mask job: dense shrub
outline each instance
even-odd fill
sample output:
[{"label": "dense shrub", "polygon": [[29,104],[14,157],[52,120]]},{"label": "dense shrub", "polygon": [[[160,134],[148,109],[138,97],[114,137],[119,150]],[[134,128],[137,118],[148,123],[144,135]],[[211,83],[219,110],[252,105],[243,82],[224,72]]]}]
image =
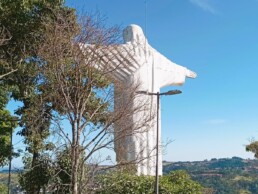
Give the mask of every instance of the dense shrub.
[{"label": "dense shrub", "polygon": [[8,192],[8,187],[4,184],[0,183],[0,193],[3,194],[7,194]]},{"label": "dense shrub", "polygon": [[[98,194],[153,194],[155,186],[155,177],[151,176],[138,176],[123,172],[111,172],[106,174],[102,175],[98,178],[97,193]],[[174,171],[167,175],[160,177],[159,188],[160,194],[197,194],[201,193],[202,189],[201,185],[191,179],[191,177],[184,171]]]}]

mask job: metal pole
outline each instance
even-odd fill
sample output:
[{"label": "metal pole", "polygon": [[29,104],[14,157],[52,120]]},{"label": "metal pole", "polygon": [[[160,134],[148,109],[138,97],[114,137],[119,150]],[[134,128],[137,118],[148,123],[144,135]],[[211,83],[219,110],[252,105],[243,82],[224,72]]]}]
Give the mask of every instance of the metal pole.
[{"label": "metal pole", "polygon": [[154,193],[159,194],[159,103],[160,99],[159,101],[160,95],[158,91],[157,93],[157,128],[156,143],[156,181],[155,190],[156,192]]},{"label": "metal pole", "polygon": [[150,92],[144,91],[136,91],[137,94],[153,95],[157,96],[157,124],[156,145],[156,167],[155,184],[155,194],[159,194],[159,115],[160,97],[162,95],[173,95],[183,93],[179,90],[170,90],[170,91],[162,93],[157,92],[157,93]]},{"label": "metal pole", "polygon": [[11,185],[11,169],[12,155],[12,129],[11,127],[10,134],[10,148],[9,163],[9,168],[8,183],[8,194],[11,194],[11,187],[10,189]]}]

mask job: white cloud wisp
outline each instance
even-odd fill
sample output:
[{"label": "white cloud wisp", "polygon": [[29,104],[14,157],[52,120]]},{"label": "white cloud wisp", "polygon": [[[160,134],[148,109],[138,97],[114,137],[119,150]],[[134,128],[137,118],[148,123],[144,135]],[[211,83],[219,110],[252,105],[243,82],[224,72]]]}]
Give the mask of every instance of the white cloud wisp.
[{"label": "white cloud wisp", "polygon": [[199,7],[205,11],[209,12],[213,14],[216,14],[217,12],[213,6],[211,5],[210,0],[189,0],[191,3]]}]

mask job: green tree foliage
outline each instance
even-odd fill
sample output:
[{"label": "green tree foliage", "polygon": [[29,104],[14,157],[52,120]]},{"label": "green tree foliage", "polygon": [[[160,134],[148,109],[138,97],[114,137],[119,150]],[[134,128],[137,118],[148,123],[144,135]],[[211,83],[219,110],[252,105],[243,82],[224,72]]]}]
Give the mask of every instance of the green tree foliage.
[{"label": "green tree foliage", "polygon": [[[29,126],[32,126],[27,122],[35,121],[35,118],[28,117],[29,112],[33,114],[31,106],[34,106],[34,112],[37,111],[35,114],[39,115],[43,108],[35,106],[37,104],[34,99],[38,99],[37,84],[38,75],[36,71],[35,57],[43,32],[41,18],[47,16],[50,8],[57,5],[57,1],[49,1],[25,0],[21,1],[17,0],[5,0],[0,2],[0,27],[4,28],[7,30],[11,37],[7,44],[1,45],[0,54],[0,74],[3,74],[13,69],[18,69],[14,73],[4,77],[1,82],[2,87],[11,87],[11,97],[22,102],[25,105],[15,112],[21,116],[21,121],[19,124],[22,128],[20,134],[26,137],[30,134]],[[44,118],[39,122],[48,124]],[[26,141],[31,143],[30,139],[29,137]],[[42,126],[38,121],[38,126]]]},{"label": "green tree foliage", "polygon": [[28,157],[24,158],[25,164],[24,171],[19,174],[19,181],[21,188],[27,192],[32,194],[37,193],[41,190],[45,191],[49,184],[52,177],[53,173],[52,165],[51,164],[52,162],[48,155],[40,155],[35,162],[33,167],[31,167],[32,159],[32,157]]},{"label": "green tree foliage", "polygon": [[[42,156],[44,152],[52,149],[53,145],[45,140],[49,135],[49,129],[52,109],[51,104],[42,99],[42,92],[40,89],[42,78],[38,72],[38,68],[43,61],[38,56],[38,50],[45,39],[44,36],[46,30],[45,27],[45,23],[55,19],[55,12],[61,12],[65,15],[73,12],[70,9],[64,6],[64,2],[60,0],[21,0],[0,0],[0,28],[3,33],[1,41],[7,37],[8,41],[1,42],[0,47],[0,75],[9,75],[1,78],[0,86],[5,88],[9,88],[10,97],[17,101],[21,101],[23,106],[16,110],[16,114],[20,116],[19,126],[23,129],[18,133],[24,137],[24,142],[27,146],[26,150],[31,154],[32,160],[30,166],[31,170],[26,174],[40,171],[41,170],[34,166],[40,166],[42,162]],[[24,183],[29,183],[29,180],[25,181],[25,178],[29,178],[31,176],[25,176],[23,180]],[[15,71],[12,74],[7,74],[11,71]],[[29,191],[32,193],[37,191]]]},{"label": "green tree foliage", "polygon": [[0,183],[0,193],[3,194],[8,194],[8,187],[4,184]]},{"label": "green tree foliage", "polygon": [[[99,194],[125,194],[123,193],[132,194],[154,194],[154,187],[155,177],[151,176],[138,176],[123,172],[111,172],[100,176],[98,180],[100,185],[98,185],[100,189],[95,193]],[[167,175],[160,177],[159,190],[161,194],[198,194],[202,193],[202,189],[201,185],[191,179],[189,175],[184,171],[174,171]]]},{"label": "green tree foliage", "polygon": [[[66,148],[62,149],[55,153],[55,158],[50,158],[49,154],[41,154],[33,167],[31,167],[32,159],[31,155],[27,154],[23,159],[25,165],[24,170],[19,173],[19,183],[22,189],[28,192],[28,193],[32,193],[36,191],[45,190],[55,194],[62,193],[71,193],[71,159],[70,155],[71,153],[71,149]],[[85,165],[83,170],[88,170]],[[80,174],[78,174],[80,180],[81,179]],[[83,193],[85,192],[80,192]]]},{"label": "green tree foliage", "polygon": [[10,77],[7,79],[15,85],[18,80],[23,82],[20,84],[26,84],[22,87],[25,87],[31,80],[31,76],[28,75],[34,74],[30,70],[32,65],[27,62],[26,59],[36,56],[38,45],[39,47],[44,30],[42,27],[42,18],[47,17],[51,17],[49,13],[53,9],[61,5],[60,1],[54,0],[47,0],[43,1],[37,0],[0,0],[0,29],[5,29],[4,32],[8,32],[9,39],[7,44],[1,44],[0,55],[0,63],[1,65],[0,72],[4,73],[9,71],[11,69],[19,69],[14,76]]},{"label": "green tree foliage", "polygon": [[71,175],[70,177],[71,171],[71,164],[70,149],[64,149],[66,150],[59,151],[56,155],[55,168],[52,170],[54,170],[56,175],[54,178],[52,189],[53,191],[54,189],[54,193],[70,193]]},{"label": "green tree foliage", "polygon": [[14,126],[13,118],[8,110],[3,109],[1,110],[0,111],[0,166],[3,166],[7,164],[7,159],[11,156],[11,152],[10,137],[12,134]]},{"label": "green tree foliage", "polygon": [[[8,159],[11,155],[14,156],[18,156],[16,152],[16,154],[11,151],[12,149],[10,144],[11,144],[10,140],[14,129],[17,125],[17,119],[10,114],[10,113],[5,107],[8,101],[8,88],[4,87],[3,85],[0,85],[0,166],[2,166],[6,165]],[[1,80],[0,83],[1,84]]]},{"label": "green tree foliage", "polygon": [[253,141],[253,142],[246,146],[246,151],[254,153],[255,158],[258,158],[258,141]]},{"label": "green tree foliage", "polygon": [[28,150],[32,153],[36,153],[33,157],[37,156],[44,143],[41,142],[49,135],[48,130],[51,116],[50,107],[47,103],[39,103],[43,101],[40,96],[41,92],[39,88],[39,83],[42,81],[38,71],[38,67],[41,62],[38,58],[37,52],[41,44],[44,40],[45,28],[44,22],[55,18],[54,14],[56,10],[61,10],[65,13],[69,9],[64,6],[62,1],[58,0],[48,0],[44,1],[34,0],[5,0],[0,2],[0,25],[6,28],[12,37],[8,42],[8,44],[1,45],[0,54],[0,64],[0,75],[11,70],[9,69],[18,69],[14,73],[3,78],[2,83],[5,86],[11,86],[11,97],[23,103],[23,107],[19,108],[15,113],[21,116],[21,120],[19,124],[22,128],[21,132],[19,134],[25,137],[25,142],[28,146]]}]

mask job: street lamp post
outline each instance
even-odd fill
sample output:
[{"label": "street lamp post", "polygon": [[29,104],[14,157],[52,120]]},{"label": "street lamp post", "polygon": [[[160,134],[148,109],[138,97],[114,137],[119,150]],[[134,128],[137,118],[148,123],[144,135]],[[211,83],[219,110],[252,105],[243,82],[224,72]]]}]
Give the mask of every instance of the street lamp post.
[{"label": "street lamp post", "polygon": [[11,164],[12,160],[12,151],[13,153],[12,144],[12,138],[13,140],[12,135],[12,129],[11,127],[10,134],[10,150],[9,161],[9,165],[8,180],[8,194],[12,193],[11,192],[11,187],[10,189],[11,181],[11,166],[12,162]]},{"label": "street lamp post", "polygon": [[183,93],[179,90],[171,90],[166,92],[160,93],[158,92],[156,93],[144,91],[138,91],[135,93],[139,94],[152,95],[157,96],[157,123],[156,140],[156,165],[155,182],[155,194],[159,194],[159,110],[160,96],[165,95],[173,95]]}]

